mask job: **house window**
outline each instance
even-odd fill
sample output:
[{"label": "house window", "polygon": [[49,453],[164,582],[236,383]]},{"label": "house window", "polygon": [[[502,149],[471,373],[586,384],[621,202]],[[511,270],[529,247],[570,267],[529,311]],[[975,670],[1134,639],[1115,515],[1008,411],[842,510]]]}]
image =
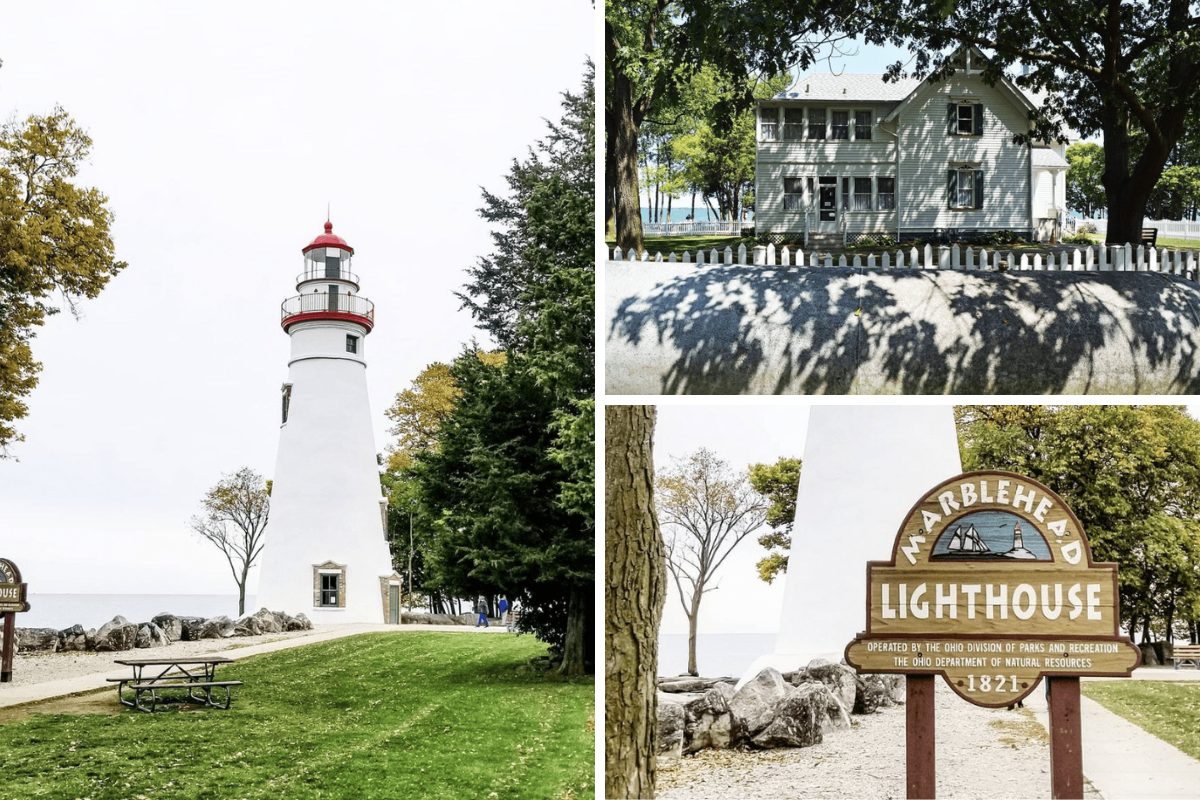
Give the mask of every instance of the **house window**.
[{"label": "house window", "polygon": [[784,178],[784,211],[797,211],[802,210],[803,202],[803,182],[801,178]]},{"label": "house window", "polygon": [[895,178],[887,177],[879,177],[877,180],[877,209],[881,211],[889,211],[895,209]]},{"label": "house window", "polygon": [[826,111],[823,109],[809,109],[808,116],[808,139],[826,139]]},{"label": "house window", "polygon": [[832,123],[832,133],[831,138],[835,140],[849,140],[849,111],[833,111],[831,115]]},{"label": "house window", "polygon": [[982,170],[968,169],[952,169],[949,173],[949,189],[950,207],[954,209],[981,209],[983,205],[983,175]]},{"label": "house window", "polygon": [[982,104],[958,103],[950,103],[948,107],[949,117],[949,135],[982,135],[984,122],[983,108]]},{"label": "house window", "polygon": [[357,353],[357,347],[358,337],[347,334],[346,337],[346,351],[350,353]]},{"label": "house window", "polygon": [[321,573],[320,578],[320,601],[319,605],[322,607],[339,607],[339,592],[340,574]]},{"label": "house window", "polygon": [[798,140],[803,138],[803,109],[797,108],[785,108],[784,113],[783,138],[789,140]]},{"label": "house window", "polygon": [[761,119],[760,123],[761,131],[761,139],[764,141],[772,141],[778,139],[778,117],[779,109],[775,108],[763,108],[761,112]]},{"label": "house window", "polygon": [[854,178],[854,210],[859,211],[870,211],[872,206],[871,204],[872,194],[871,178]]},{"label": "house window", "polygon": [[870,140],[872,137],[872,111],[857,111],[855,114],[855,136],[856,140]]}]

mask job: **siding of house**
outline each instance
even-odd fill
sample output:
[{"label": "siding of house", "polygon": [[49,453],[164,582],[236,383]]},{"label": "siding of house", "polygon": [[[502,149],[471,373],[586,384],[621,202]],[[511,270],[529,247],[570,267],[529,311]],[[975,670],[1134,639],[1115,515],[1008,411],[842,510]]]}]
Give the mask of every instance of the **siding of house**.
[{"label": "siding of house", "polygon": [[[901,157],[898,185],[902,229],[925,231],[943,228],[1029,231],[1030,167],[1028,146],[1012,144],[1012,135],[1029,130],[1025,114],[999,89],[986,86],[977,75],[969,76],[959,73],[945,83],[922,86],[919,95],[898,115]],[[955,163],[978,162],[984,173],[984,201],[982,210],[955,210],[948,207],[948,172]],[[968,97],[983,105],[984,125],[982,136],[953,136],[948,134],[947,103]]]},{"label": "siding of house", "polygon": [[[783,199],[785,178],[815,178],[832,176],[838,178],[838,202],[841,215],[841,178],[895,177],[895,137],[881,129],[878,123],[895,104],[841,104],[828,102],[787,103],[790,108],[825,108],[827,123],[833,110],[861,111],[871,110],[876,121],[870,141],[795,140],[763,141],[760,133],[757,149],[755,200],[756,228],[758,232],[801,232],[804,224],[804,211],[785,211]],[[854,230],[886,231],[895,229],[895,212],[863,211],[847,211],[849,223]],[[812,219],[815,227],[816,215],[814,204]]]}]

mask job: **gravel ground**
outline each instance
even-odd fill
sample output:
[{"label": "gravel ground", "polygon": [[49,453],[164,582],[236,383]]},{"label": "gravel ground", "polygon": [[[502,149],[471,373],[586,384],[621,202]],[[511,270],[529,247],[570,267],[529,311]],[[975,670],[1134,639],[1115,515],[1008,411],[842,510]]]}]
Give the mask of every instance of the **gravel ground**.
[{"label": "gravel ground", "polygon": [[[688,798],[787,798],[791,800],[814,798],[905,798],[905,707],[895,706],[871,715],[853,716],[855,728],[828,736],[823,743],[808,748],[761,751],[709,750],[672,762],[660,759],[657,797],[669,800]],[[1050,798],[1049,744],[1046,732],[1027,709],[1004,710],[978,707],[958,697],[939,678],[935,695],[937,798]],[[1085,798],[1100,798],[1099,793],[1085,781]]]},{"label": "gravel ground", "polygon": [[162,647],[118,652],[70,652],[14,655],[12,683],[0,683],[0,699],[7,688],[71,678],[96,673],[106,673],[123,667],[114,664],[115,659],[158,656],[167,654],[184,656],[223,651],[256,644],[311,635],[320,631],[310,630],[196,641],[176,642]]}]

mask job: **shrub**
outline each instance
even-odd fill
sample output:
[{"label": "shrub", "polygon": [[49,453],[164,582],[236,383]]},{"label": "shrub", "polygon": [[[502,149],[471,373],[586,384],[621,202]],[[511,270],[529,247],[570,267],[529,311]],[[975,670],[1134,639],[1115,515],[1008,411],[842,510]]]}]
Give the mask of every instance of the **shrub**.
[{"label": "shrub", "polygon": [[1070,244],[1091,245],[1095,243],[1086,233],[1080,232],[1071,236],[1065,237],[1061,240],[1063,244]]}]

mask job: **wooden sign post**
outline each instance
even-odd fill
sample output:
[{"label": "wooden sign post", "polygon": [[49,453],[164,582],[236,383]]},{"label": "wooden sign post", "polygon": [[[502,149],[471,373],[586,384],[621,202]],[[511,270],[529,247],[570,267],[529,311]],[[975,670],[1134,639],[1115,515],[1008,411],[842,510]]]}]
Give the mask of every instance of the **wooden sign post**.
[{"label": "wooden sign post", "polygon": [[0,682],[11,682],[13,656],[15,648],[15,613],[29,611],[29,605],[26,599],[27,585],[21,581],[20,571],[13,562],[6,559],[0,559],[0,613],[3,617],[3,642],[0,651]]},{"label": "wooden sign post", "polygon": [[1008,707],[1030,694],[1044,676],[1049,684],[1052,791],[1053,798],[1083,798],[1079,676],[1129,676],[1140,663],[1140,651],[1118,631],[1117,565],[1092,562],[1090,547],[1079,522],[1061,498],[1040,483],[1009,472],[977,472],[960,475],[932,489],[911,509],[896,538],[890,562],[868,562],[867,630],[846,647],[846,662],[863,673],[902,673],[907,675],[907,797],[934,798],[935,785],[933,688],[935,675],[941,675],[955,692],[968,701],[986,707]]}]

